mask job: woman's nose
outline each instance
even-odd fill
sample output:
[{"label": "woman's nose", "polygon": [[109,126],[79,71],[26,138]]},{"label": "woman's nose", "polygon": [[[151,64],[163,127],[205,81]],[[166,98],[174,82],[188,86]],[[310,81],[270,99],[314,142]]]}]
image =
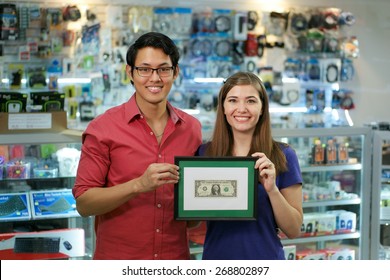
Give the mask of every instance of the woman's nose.
[{"label": "woman's nose", "polygon": [[243,112],[247,111],[247,107],[245,102],[240,102],[236,105],[238,106],[237,109],[239,112]]}]

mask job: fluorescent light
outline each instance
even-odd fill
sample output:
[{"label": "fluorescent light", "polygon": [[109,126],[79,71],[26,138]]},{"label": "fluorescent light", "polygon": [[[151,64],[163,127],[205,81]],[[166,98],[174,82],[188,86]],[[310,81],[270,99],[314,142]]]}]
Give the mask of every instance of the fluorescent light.
[{"label": "fluorescent light", "polygon": [[59,78],[58,81],[58,83],[90,83],[91,81],[91,79],[89,78]]},{"label": "fluorescent light", "polygon": [[225,78],[194,78],[194,82],[199,83],[223,83],[224,79]]},{"label": "fluorescent light", "polygon": [[270,107],[269,110],[270,113],[294,113],[298,112],[301,113],[305,113],[307,112],[307,108],[305,107]]},{"label": "fluorescent light", "polygon": [[349,125],[349,126],[353,126],[353,123],[352,118],[351,118],[348,110],[344,110],[347,121]]},{"label": "fluorescent light", "polygon": [[200,114],[200,110],[198,109],[182,109],[183,111],[191,115],[196,115]]}]

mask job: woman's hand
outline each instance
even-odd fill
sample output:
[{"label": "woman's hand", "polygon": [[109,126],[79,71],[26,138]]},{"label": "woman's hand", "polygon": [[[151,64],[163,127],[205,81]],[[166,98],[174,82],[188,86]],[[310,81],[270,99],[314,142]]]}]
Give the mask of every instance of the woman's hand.
[{"label": "woman's hand", "polygon": [[265,154],[260,152],[257,152],[252,154],[253,157],[258,157],[258,159],[255,164],[255,168],[259,170],[259,181],[264,187],[267,192],[268,193],[273,191],[277,191],[278,189],[276,185],[276,173],[275,166],[268,158]]}]

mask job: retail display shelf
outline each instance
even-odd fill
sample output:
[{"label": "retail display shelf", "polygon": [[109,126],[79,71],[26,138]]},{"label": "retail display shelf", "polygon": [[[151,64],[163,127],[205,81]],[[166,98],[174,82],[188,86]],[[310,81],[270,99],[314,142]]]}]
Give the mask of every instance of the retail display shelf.
[{"label": "retail display shelf", "polygon": [[[67,215],[69,216],[64,215],[61,217],[54,217],[54,218],[50,216],[44,217],[36,217],[26,220],[28,219],[24,220],[25,221],[36,221],[45,220],[62,219],[66,219],[74,217],[81,217],[78,215],[72,214],[74,215]],[[0,218],[0,223],[5,222],[9,222],[9,220],[5,220],[2,218]],[[17,220],[17,219],[12,220],[15,221],[23,221],[22,219]]]},{"label": "retail display shelf", "polygon": [[[45,131],[37,131],[33,130],[17,133],[9,132],[0,134],[0,144],[6,157],[6,165],[2,165],[4,178],[0,179],[0,185],[3,195],[16,193],[20,191],[30,199],[23,204],[15,204],[14,200],[7,200],[2,202],[2,211],[0,219],[0,230],[4,233],[22,232],[29,233],[33,229],[44,229],[50,234],[60,230],[66,231],[81,228],[83,232],[83,237],[77,240],[77,247],[82,249],[77,254],[59,255],[54,255],[49,258],[70,258],[91,259],[94,249],[93,217],[82,217],[75,211],[75,202],[70,190],[74,184],[81,144],[81,132],[65,129],[56,131],[51,130]],[[25,219],[15,218],[23,207],[30,210],[31,215]],[[44,255],[28,255],[27,259],[45,259]],[[3,255],[3,259],[12,259],[20,256],[8,255]],[[13,167],[10,171],[6,173],[8,166]],[[12,160],[21,158],[21,162],[17,160]],[[69,249],[65,247],[67,254]]]},{"label": "retail display shelf", "polygon": [[55,144],[62,143],[81,142],[81,134],[74,133],[70,133],[70,130],[66,130],[59,132],[53,132],[31,133],[21,133],[17,135],[17,137],[13,134],[1,134],[1,145],[27,144],[25,143],[32,144]]},{"label": "retail display shelf", "polygon": [[190,248],[190,254],[193,255],[199,254],[203,253],[203,246],[197,246],[199,247],[194,247]]},{"label": "retail display shelf", "polygon": [[352,239],[356,239],[361,237],[360,232],[354,232],[352,233],[339,234],[327,235],[317,236],[307,237],[292,239],[282,239],[282,244],[285,245],[300,244],[314,242],[321,242],[339,240]]},{"label": "retail display shelf", "polygon": [[361,170],[362,166],[359,162],[358,164],[353,164],[333,165],[320,165],[306,166],[302,166],[301,169],[302,172],[315,172],[320,170],[323,171],[336,171],[341,169],[344,170]]},{"label": "retail display shelf", "polygon": [[390,219],[380,219],[380,224],[385,225],[386,225],[390,224]]},{"label": "retail display shelf", "polygon": [[361,203],[361,199],[359,198],[355,198],[357,199],[350,199],[336,200],[332,200],[314,201],[309,201],[303,202],[303,208],[314,207],[330,206],[343,205],[357,205]]},{"label": "retail display shelf", "polygon": [[51,182],[63,179],[73,179],[73,177],[71,176],[58,176],[56,177],[52,177],[48,178],[38,177],[21,178],[16,179],[10,178],[4,178],[0,179],[1,182],[6,182],[4,183],[11,182],[16,182],[18,181],[23,182],[27,180],[33,180],[38,183],[41,182],[48,182],[49,185]]},{"label": "retail display shelf", "polygon": [[390,146],[390,131],[380,130],[375,130],[373,136],[372,145],[373,149],[372,158],[372,191],[371,195],[372,199],[370,212],[371,216],[370,224],[371,226],[371,236],[370,259],[387,259],[387,257],[383,257],[382,246],[388,235],[380,229],[387,227],[390,223],[389,215],[386,215],[388,209],[383,208],[381,205],[381,200],[384,199],[384,191],[389,188],[390,180],[386,174],[390,168],[388,150]]},{"label": "retail display shelf", "polygon": [[[292,146],[297,152],[298,157],[301,161],[301,171],[303,175],[304,195],[303,210],[307,221],[300,237],[292,239],[282,238],[282,245],[295,245],[298,251],[304,248],[310,243],[314,250],[321,250],[333,241],[341,242],[345,247],[357,250],[358,259],[369,259],[370,217],[369,211],[364,211],[370,207],[370,199],[371,155],[370,155],[372,132],[370,128],[366,127],[336,128],[287,129],[275,129],[273,133],[274,137]],[[340,218],[335,218],[335,224],[331,230],[325,230],[317,233],[309,231],[306,227],[310,224],[311,219],[327,224],[327,218],[336,213],[349,213],[352,221],[356,223],[354,229],[349,231],[342,231],[343,225]],[[327,163],[327,145],[330,141],[335,141],[348,147],[347,161]],[[324,148],[323,162],[316,164],[311,164],[317,155],[313,154],[316,140],[320,142]],[[338,196],[338,191],[343,192],[342,196]],[[339,181],[340,185],[334,183]],[[355,246],[350,243],[359,244]]]}]

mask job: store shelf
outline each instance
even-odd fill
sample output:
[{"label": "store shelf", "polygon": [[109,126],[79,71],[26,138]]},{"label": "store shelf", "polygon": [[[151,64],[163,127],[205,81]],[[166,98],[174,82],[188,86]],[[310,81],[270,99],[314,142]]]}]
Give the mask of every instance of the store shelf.
[{"label": "store shelf", "polygon": [[[56,235],[57,240],[72,231],[78,232],[79,228],[84,236],[74,240],[73,249],[65,248],[60,244],[60,254],[53,254],[48,257],[35,253],[34,248],[29,250],[31,254],[24,256],[28,259],[57,258],[63,258],[90,259],[94,249],[94,217],[80,217],[75,208],[75,202],[71,192],[74,182],[75,161],[77,157],[73,154],[74,150],[78,152],[81,146],[81,132],[66,129],[58,131],[37,132],[33,131],[24,133],[8,133],[0,134],[0,144],[3,148],[8,150],[6,164],[12,161],[11,152],[14,145],[20,145],[17,150],[22,161],[28,159],[29,164],[26,173],[21,176],[10,177],[0,179],[1,194],[12,196],[16,193],[21,193],[29,198],[29,202],[24,205],[31,215],[28,220],[19,220],[13,217],[18,215],[18,211],[12,211],[15,207],[3,212],[0,218],[0,231],[11,238],[18,238],[18,234],[27,234],[36,240],[42,237]],[[34,177],[33,168],[41,169],[40,163],[44,163],[52,170],[58,170],[59,176],[43,175],[48,177]],[[5,247],[0,247],[0,254],[4,259],[17,257],[13,255],[7,255],[8,251],[14,249],[14,244],[10,243]],[[11,175],[4,173],[4,177]],[[66,155],[60,154],[62,150]],[[12,163],[16,166],[20,163]],[[77,252],[71,253],[77,248]],[[67,173],[70,169],[72,174]]]},{"label": "store shelf", "polygon": [[390,219],[380,219],[380,224],[384,225],[389,224],[390,224]]},{"label": "store shelf", "polygon": [[316,207],[334,206],[347,205],[357,205],[361,203],[361,199],[359,198],[355,199],[351,199],[335,200],[331,200],[315,201],[311,201],[303,202],[303,208]]},{"label": "store shelf", "polygon": [[282,242],[283,245],[301,244],[305,243],[316,242],[335,241],[335,240],[356,239],[360,238],[361,236],[360,232],[352,232],[354,233],[341,234],[329,235],[317,236],[300,238],[292,239],[283,239]]},{"label": "store shelf", "polygon": [[203,252],[203,246],[200,246],[196,247],[191,247],[190,249],[190,253],[191,255],[202,254]]},{"label": "store shelf", "polygon": [[372,178],[371,211],[371,235],[370,258],[373,259],[378,259],[381,253],[381,235],[380,231],[381,225],[385,225],[390,224],[390,219],[381,219],[381,210],[380,205],[382,188],[388,184],[389,184],[389,179],[383,177],[382,171],[390,168],[389,162],[384,162],[384,156],[383,149],[390,146],[390,131],[380,131],[378,130],[373,132],[372,149],[373,147],[372,157]]},{"label": "store shelf", "polygon": [[[274,129],[273,134],[275,138],[288,143],[295,149],[299,158],[303,163],[301,167],[304,183],[309,187],[305,189],[306,194],[310,200],[303,202],[305,231],[311,231],[303,233],[303,237],[292,239],[282,239],[282,245],[296,245],[297,251],[303,250],[308,246],[315,251],[325,249],[333,241],[337,241],[345,247],[355,250],[357,259],[369,259],[370,220],[371,166],[371,148],[372,130],[367,127],[352,127],[348,128],[321,128],[299,129]],[[348,142],[349,148],[349,163],[326,164],[325,160],[323,164],[311,165],[311,148],[316,138],[326,144],[329,139],[335,139]],[[328,234],[333,228],[327,233],[327,229],[330,225],[327,220],[334,211],[351,212],[350,215],[356,215],[356,223],[349,233]],[[339,181],[345,196],[341,199],[331,199],[315,200],[318,194],[328,197],[334,197],[331,186],[331,181]],[[316,232],[307,226],[318,222],[320,231]],[[342,229],[336,218],[336,230]],[[346,240],[354,240],[353,243]]]},{"label": "store shelf", "polygon": [[344,164],[342,165],[319,165],[305,166],[301,167],[301,171],[304,172],[309,172],[326,171],[330,171],[349,170],[361,170],[362,166],[362,164]]},{"label": "store shelf", "polygon": [[79,131],[67,130],[63,130],[65,131],[57,132],[28,133],[12,134],[0,134],[1,139],[0,142],[2,145],[21,144],[47,144],[70,143],[77,143],[81,142],[81,133],[83,133]]}]

